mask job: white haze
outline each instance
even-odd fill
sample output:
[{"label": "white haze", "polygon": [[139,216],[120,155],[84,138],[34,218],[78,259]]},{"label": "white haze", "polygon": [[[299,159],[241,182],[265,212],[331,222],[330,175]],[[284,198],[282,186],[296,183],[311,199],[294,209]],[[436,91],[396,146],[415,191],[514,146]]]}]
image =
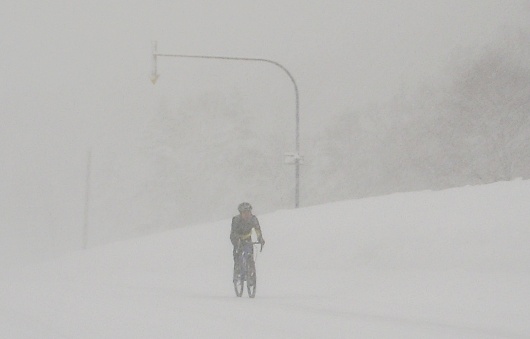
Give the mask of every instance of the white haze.
[{"label": "white haze", "polygon": [[[251,121],[262,129],[277,128],[285,139],[285,152],[294,151],[294,103],[291,85],[283,72],[266,65],[164,59],[159,62],[160,79],[155,87],[149,82],[151,41],[158,40],[159,52],[266,58],[280,62],[290,70],[300,87],[302,150],[324,123],[346,109],[384,101],[404,89],[420,87],[424,81],[443,80],[445,66],[453,54],[475,49],[495,39],[504,28],[522,26],[528,13],[527,1],[420,1],[404,0],[392,3],[357,1],[272,1],[262,2],[230,1],[88,1],[7,1],[0,4],[0,78],[0,153],[2,160],[0,171],[0,221],[2,261],[7,263],[79,249],[82,243],[87,152],[92,153],[89,245],[96,245],[156,229],[160,217],[167,227],[178,227],[189,223],[229,217],[231,210],[201,217],[199,210],[215,208],[194,198],[184,208],[189,212],[172,224],[171,203],[165,216],[151,206],[159,203],[145,193],[146,184],[154,175],[147,156],[153,138],[158,132],[152,125],[158,114],[165,111],[175,113],[190,107],[206,93],[248,112]],[[279,165],[278,175],[285,183],[275,198],[268,194],[256,197],[258,203],[271,209],[293,207],[293,168]],[[209,192],[209,180],[203,184],[195,178],[196,191],[214,195],[211,200],[225,203],[225,192]],[[215,131],[199,131],[195,124],[191,131],[206,139]],[[192,156],[202,151],[201,145],[191,144],[187,154]],[[236,205],[240,197],[232,196],[235,201],[226,201],[227,206]],[[214,177],[219,168],[213,167],[208,177]],[[200,169],[205,170],[211,165],[205,160]],[[311,193],[302,191],[302,203]],[[198,121],[210,119],[206,116],[197,116]],[[186,163],[190,159],[175,159]]]},{"label": "white haze", "polygon": [[529,219],[530,181],[517,180],[480,186],[471,186],[440,191],[426,191],[396,194],[263,214],[258,213],[266,243],[262,252],[257,252],[257,289],[255,298],[236,298],[232,284],[232,249],[229,239],[230,219],[187,227],[78,252],[0,280],[0,315],[3,319],[0,336],[6,338],[244,338],[455,338],[529,338],[530,292],[530,236]]}]

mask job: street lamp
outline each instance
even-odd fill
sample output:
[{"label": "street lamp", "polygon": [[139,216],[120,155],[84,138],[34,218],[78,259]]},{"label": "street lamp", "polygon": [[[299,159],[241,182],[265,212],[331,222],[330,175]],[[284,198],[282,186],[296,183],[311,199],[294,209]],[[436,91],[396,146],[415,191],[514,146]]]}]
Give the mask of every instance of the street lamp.
[{"label": "street lamp", "polygon": [[294,78],[290,72],[282,65],[275,61],[259,58],[247,58],[235,57],[213,56],[192,55],[170,54],[162,54],[157,52],[157,41],[152,41],[152,64],[151,81],[155,85],[159,77],[157,70],[157,57],[164,57],[188,58],[211,59],[229,60],[236,61],[243,61],[264,62],[275,65],[281,69],[286,73],[293,84],[295,93],[296,111],[295,120],[296,118],[296,133],[295,135],[296,153],[286,154],[286,163],[294,163],[295,167],[295,208],[299,208],[299,198],[300,166],[303,161],[302,157],[300,154],[299,127],[299,96],[298,87]]}]

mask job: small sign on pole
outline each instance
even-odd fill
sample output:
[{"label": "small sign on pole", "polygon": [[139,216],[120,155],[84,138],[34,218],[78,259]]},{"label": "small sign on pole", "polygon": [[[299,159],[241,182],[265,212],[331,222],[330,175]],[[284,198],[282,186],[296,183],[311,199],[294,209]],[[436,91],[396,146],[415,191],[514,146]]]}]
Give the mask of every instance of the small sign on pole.
[{"label": "small sign on pole", "polygon": [[300,155],[295,153],[285,153],[284,156],[284,163],[287,164],[293,164],[293,165],[297,163],[299,164],[303,164],[303,156]]}]

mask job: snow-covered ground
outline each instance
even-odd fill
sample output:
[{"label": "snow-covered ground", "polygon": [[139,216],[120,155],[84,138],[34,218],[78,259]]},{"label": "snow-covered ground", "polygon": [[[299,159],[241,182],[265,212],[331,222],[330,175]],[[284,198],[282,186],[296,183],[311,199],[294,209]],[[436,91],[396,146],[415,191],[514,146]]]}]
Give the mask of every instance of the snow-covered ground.
[{"label": "snow-covered ground", "polygon": [[382,338],[530,338],[530,181],[519,180],[480,186],[397,194],[258,215],[267,244],[257,258],[258,280],[256,299],[235,297],[231,280],[232,260],[229,238],[230,220],[188,227],[79,252],[64,258],[29,268],[0,280],[1,316],[0,337],[5,338]]}]

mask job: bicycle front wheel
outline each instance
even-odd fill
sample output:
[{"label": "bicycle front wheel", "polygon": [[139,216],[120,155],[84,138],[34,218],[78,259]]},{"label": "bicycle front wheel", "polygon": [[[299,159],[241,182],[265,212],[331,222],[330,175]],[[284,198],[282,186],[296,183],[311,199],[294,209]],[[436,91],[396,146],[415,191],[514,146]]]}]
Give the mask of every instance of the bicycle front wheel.
[{"label": "bicycle front wheel", "polygon": [[238,280],[234,280],[234,286],[235,292],[237,297],[241,297],[243,293],[244,285],[244,281],[241,279],[236,279]]}]

